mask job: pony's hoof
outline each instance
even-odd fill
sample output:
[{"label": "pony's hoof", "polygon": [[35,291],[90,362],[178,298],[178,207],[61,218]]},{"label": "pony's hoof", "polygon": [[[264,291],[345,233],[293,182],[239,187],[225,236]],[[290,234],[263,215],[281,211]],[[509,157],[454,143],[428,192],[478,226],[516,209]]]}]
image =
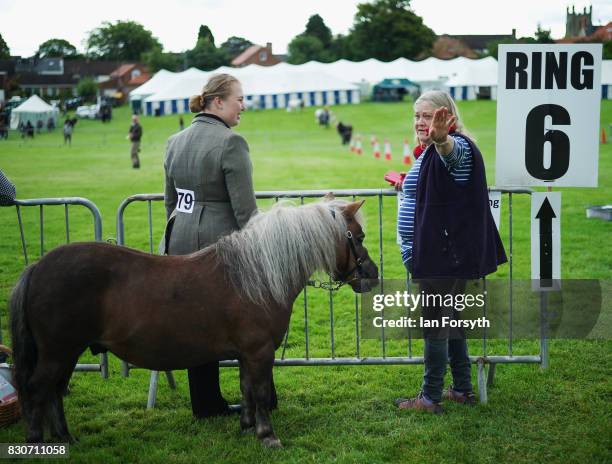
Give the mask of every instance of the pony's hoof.
[{"label": "pony's hoof", "polygon": [[273,436],[269,437],[266,437],[262,439],[262,444],[265,446],[269,448],[281,448],[283,447],[281,441],[277,438]]},{"label": "pony's hoof", "polygon": [[243,435],[251,434],[255,433],[255,426],[249,426],[251,427],[241,428],[241,431]]}]

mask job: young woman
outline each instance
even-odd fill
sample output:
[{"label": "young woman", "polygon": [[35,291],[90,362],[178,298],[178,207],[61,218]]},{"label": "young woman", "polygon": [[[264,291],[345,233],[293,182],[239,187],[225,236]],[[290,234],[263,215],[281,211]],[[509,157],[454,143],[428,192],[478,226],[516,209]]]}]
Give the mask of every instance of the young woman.
[{"label": "young woman", "polygon": [[[252,165],[247,144],[243,137],[233,132],[232,128],[239,124],[241,113],[245,110],[243,92],[240,82],[234,77],[227,74],[219,74],[211,77],[200,94],[190,97],[190,110],[197,114],[189,127],[169,138],[164,165],[166,178],[165,193],[165,203],[167,215],[170,220],[166,232],[166,252],[171,255],[181,255],[195,252],[215,242],[221,237],[244,227],[257,210],[252,178]],[[204,363],[188,371],[193,414],[198,418],[238,411],[237,407],[230,409],[220,390],[218,361]]]}]

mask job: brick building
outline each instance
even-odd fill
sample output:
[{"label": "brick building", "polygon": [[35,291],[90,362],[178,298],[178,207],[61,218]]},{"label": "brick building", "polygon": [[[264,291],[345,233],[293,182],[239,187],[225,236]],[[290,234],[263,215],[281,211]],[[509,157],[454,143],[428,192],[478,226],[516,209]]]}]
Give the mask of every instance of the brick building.
[{"label": "brick building", "polygon": [[268,42],[265,47],[258,45],[252,45],[232,60],[231,65],[235,67],[243,67],[252,64],[257,64],[263,66],[272,66],[281,62],[279,58],[272,53],[272,44]]}]

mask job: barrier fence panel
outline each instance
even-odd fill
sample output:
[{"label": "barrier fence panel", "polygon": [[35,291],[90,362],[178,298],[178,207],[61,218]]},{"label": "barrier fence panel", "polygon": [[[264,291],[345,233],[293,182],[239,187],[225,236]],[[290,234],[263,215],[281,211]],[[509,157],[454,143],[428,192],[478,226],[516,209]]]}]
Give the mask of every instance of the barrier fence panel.
[{"label": "barrier fence panel", "polygon": [[[369,365],[381,365],[424,364],[424,357],[413,355],[413,345],[414,341],[409,328],[404,356],[390,355],[384,325],[381,327],[380,350],[377,355],[364,355],[364,345],[370,340],[364,340],[360,330],[360,299],[356,294],[353,298],[354,304],[354,352],[352,356],[338,355],[337,344],[337,332],[345,327],[340,325],[346,322],[346,311],[342,312],[339,323],[338,315],[333,293],[330,289],[327,301],[329,316],[329,356],[313,355],[312,312],[309,305],[314,297],[310,295],[313,290],[306,287],[302,293],[303,307],[303,319],[295,324],[297,313],[293,317],[275,362],[277,366]],[[546,368],[548,361],[548,344],[545,324],[542,324],[540,336],[540,353],[531,355],[513,355],[513,258],[513,195],[530,195],[532,191],[524,188],[504,189],[491,188],[489,192],[500,192],[508,197],[508,241],[507,245],[509,273],[508,280],[509,299],[508,306],[509,310],[508,321],[509,328],[507,353],[490,353],[489,339],[486,328],[483,332],[481,354],[470,356],[471,363],[477,363],[477,370],[480,399],[483,403],[487,401],[487,385],[492,385],[496,364],[513,363],[534,363]],[[359,190],[333,190],[335,197],[352,199],[373,197],[377,199],[378,251],[378,262],[381,294],[385,285],[385,263],[383,249],[384,240],[383,236],[384,226],[383,216],[384,197],[394,197],[393,208],[389,214],[394,218],[392,224],[387,226],[395,233],[396,198],[397,192],[391,189],[363,189]],[[135,202],[146,202],[148,207],[149,233],[149,251],[153,253],[153,247],[151,203],[163,200],[163,194],[141,194],[128,197],[121,203],[117,213],[117,245],[125,245],[124,214],[128,205]],[[256,192],[256,199],[278,201],[282,199],[293,199],[304,205],[305,199],[323,198],[329,190],[305,190],[303,191],[266,191]],[[303,324],[303,357],[286,357],[287,352],[292,349],[291,340],[297,337],[291,333],[292,327]],[[157,386],[157,376],[154,381],[152,376],[149,407],[154,403],[154,390]],[[238,366],[238,360],[220,361],[220,366]],[[122,373],[127,376],[133,366],[123,363]],[[374,238],[370,227],[367,242],[371,244]],[[395,246],[388,253],[398,256],[399,252]],[[482,278],[482,286],[486,290],[487,280]],[[484,315],[488,314],[485,297]],[[543,313],[545,309],[544,303],[540,309]],[[294,311],[298,308],[299,296]],[[341,351],[346,351],[344,345]]]},{"label": "barrier fence panel", "polygon": [[[44,207],[64,205],[64,219],[66,243],[70,243],[70,224],[69,205],[86,207],[91,213],[93,218],[93,237],[95,241],[102,241],[102,220],[100,212],[96,205],[88,199],[79,197],[66,197],[64,198],[48,198],[15,200],[12,205],[2,206],[7,208],[15,205],[20,236],[22,252],[23,253],[25,266],[29,265],[30,261],[28,253],[21,208],[39,206],[39,234],[40,256],[43,256],[45,252],[45,225]],[[108,378],[108,355],[104,353],[100,355],[100,364],[77,364],[75,370],[89,372],[100,372],[103,378]],[[1,330],[0,332],[0,343],[1,341]]]}]

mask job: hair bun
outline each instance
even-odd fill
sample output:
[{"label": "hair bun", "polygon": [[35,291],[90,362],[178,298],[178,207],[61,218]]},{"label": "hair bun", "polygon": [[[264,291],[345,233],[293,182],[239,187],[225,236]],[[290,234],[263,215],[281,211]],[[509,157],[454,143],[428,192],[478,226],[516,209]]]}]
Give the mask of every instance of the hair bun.
[{"label": "hair bun", "polygon": [[192,113],[199,113],[203,111],[202,96],[200,95],[194,95],[189,98],[189,108]]}]

